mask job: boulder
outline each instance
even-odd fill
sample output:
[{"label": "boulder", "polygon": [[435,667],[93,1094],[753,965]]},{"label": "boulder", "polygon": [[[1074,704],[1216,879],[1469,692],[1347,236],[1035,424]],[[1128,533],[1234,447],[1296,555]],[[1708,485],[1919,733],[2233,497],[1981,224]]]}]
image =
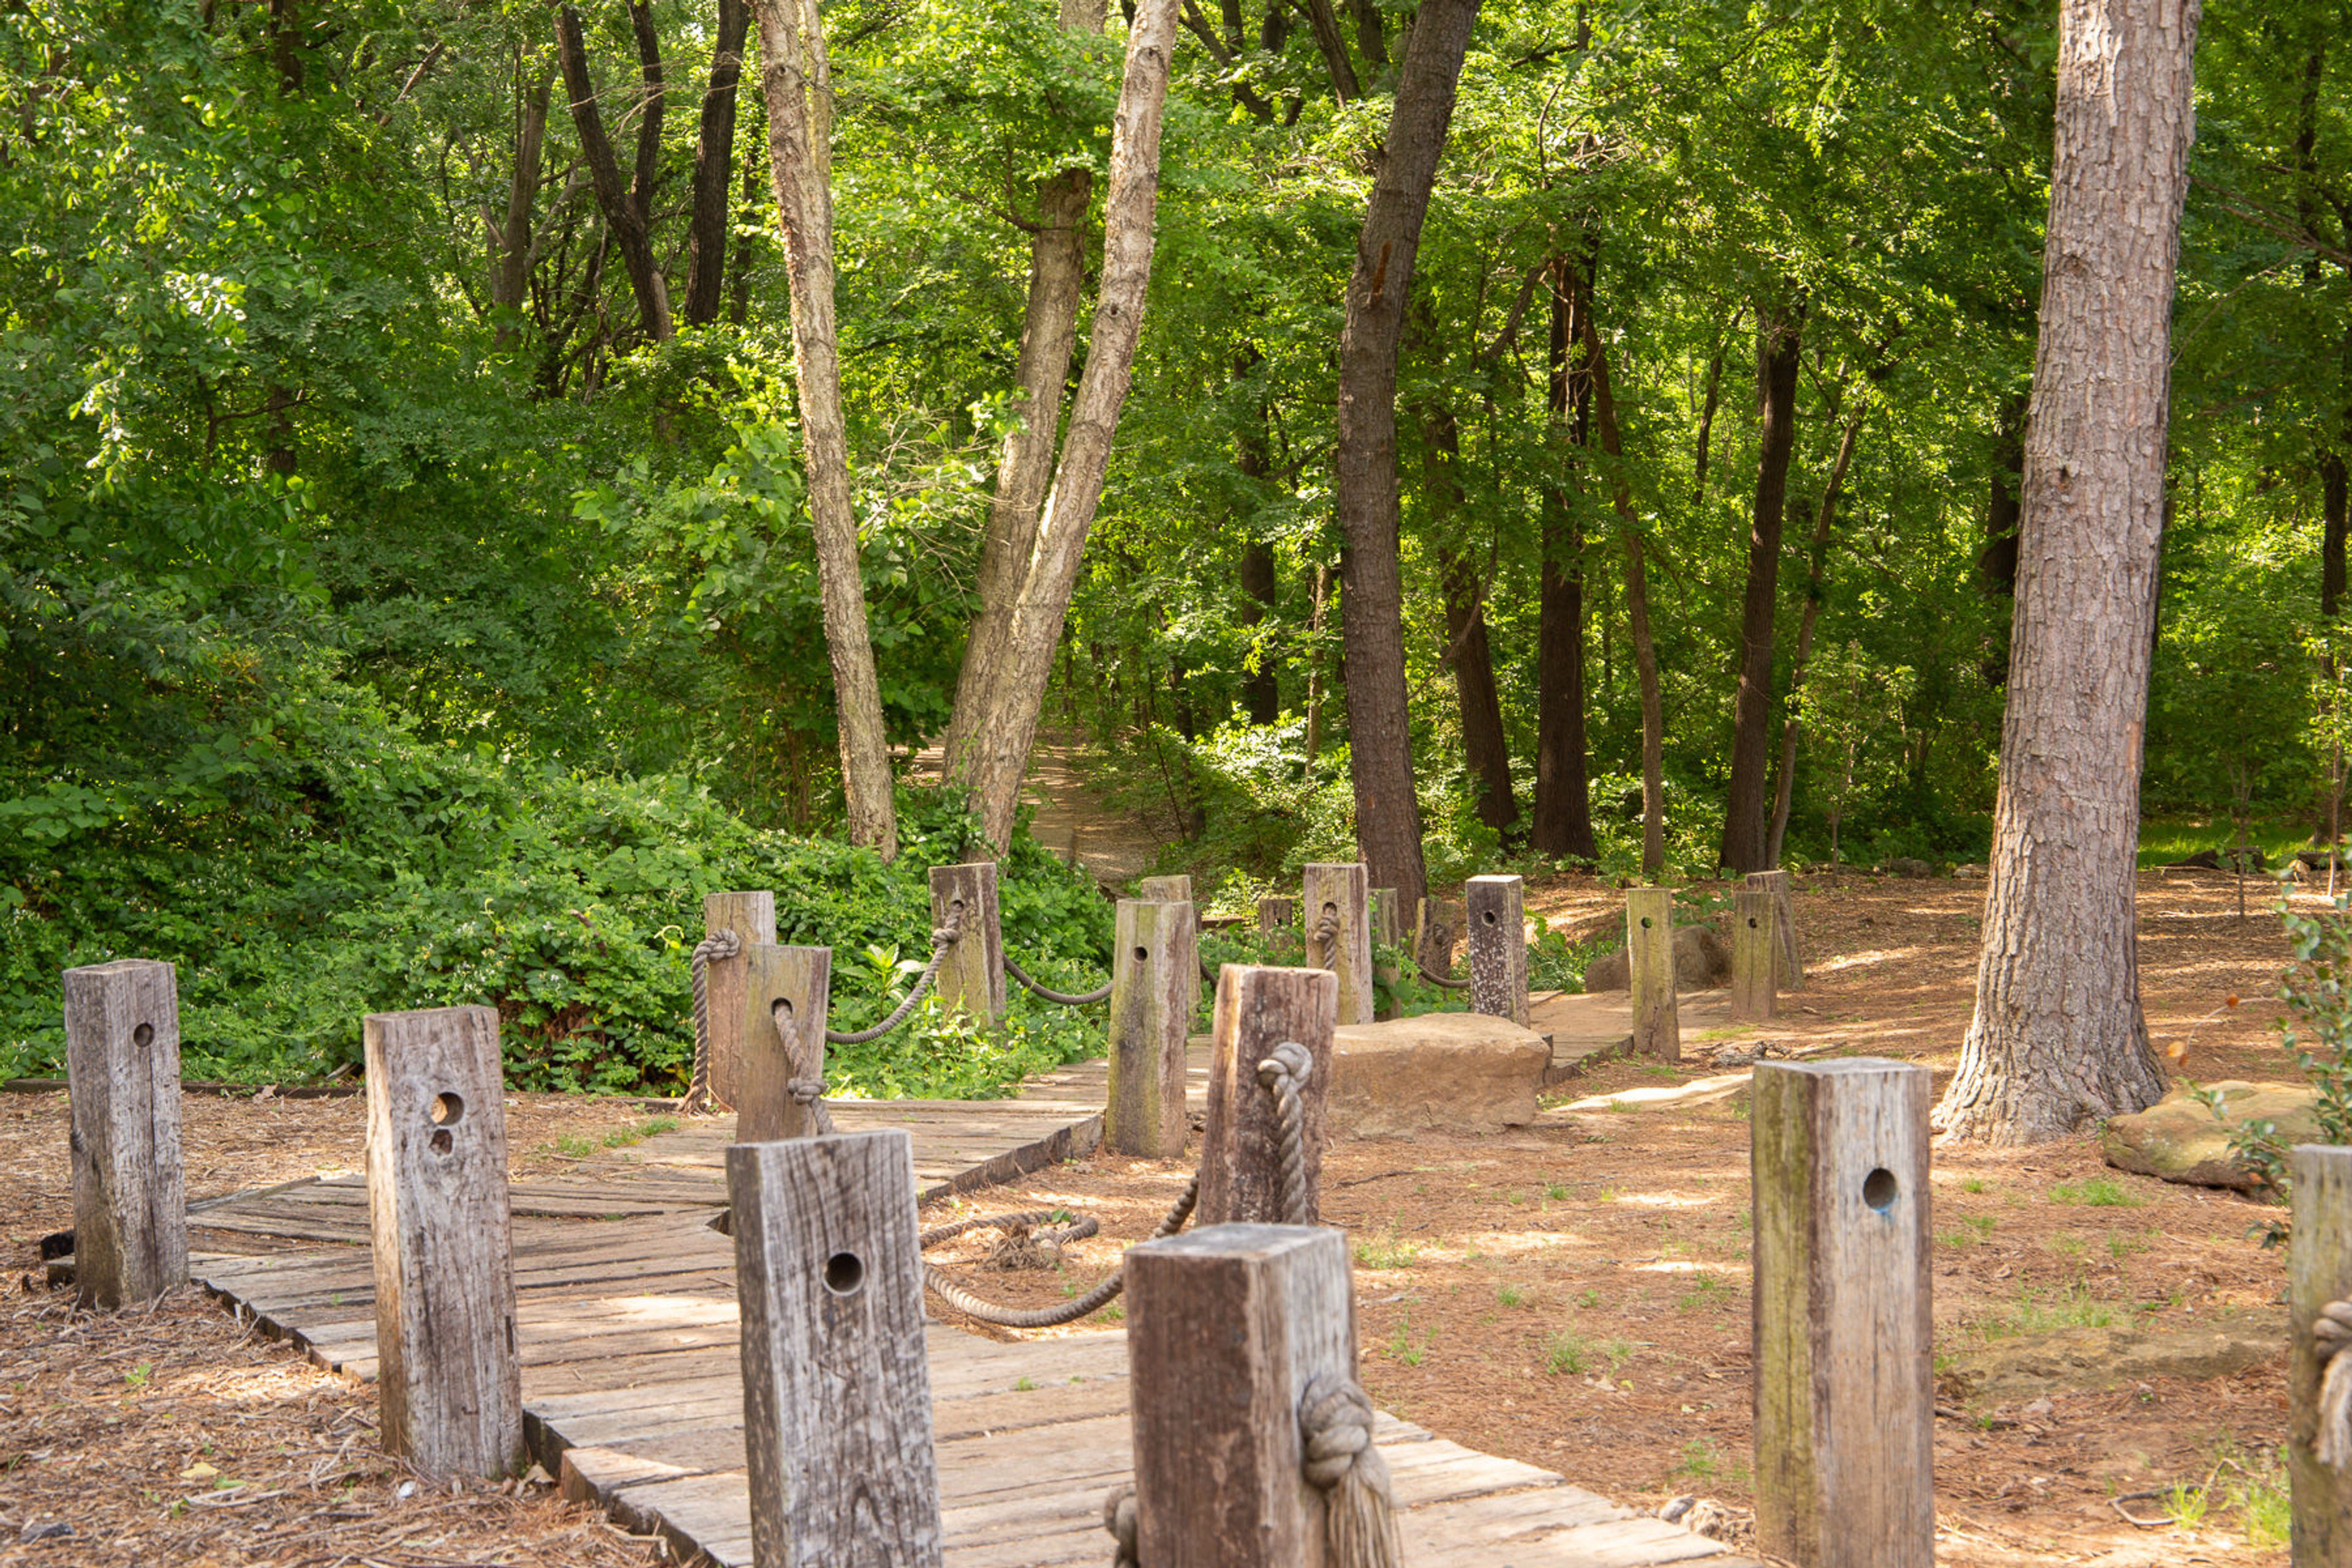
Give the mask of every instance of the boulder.
[{"label": "boulder", "polygon": [[1674,940],[1677,991],[1696,991],[1710,989],[1728,984],[1731,969],[1729,948],[1718,933],[1708,926],[1686,926],[1675,930]]},{"label": "boulder", "polygon": [[1362,1025],[1340,1026],[1335,1033],[1333,1077],[1328,1105],[1330,1130],[1355,1137],[1401,1136],[1432,1131],[1461,1134],[1486,1133],[1535,1122],[1539,1109],[1537,1097],[1552,1053],[1543,1036],[1502,1018],[1473,1014],[1436,1013]]},{"label": "boulder", "polygon": [[2108,1164],[2183,1184],[2252,1190],[2259,1184],[2254,1175],[2235,1162],[2229,1147],[2232,1129],[2250,1121],[2273,1121],[2283,1143],[2316,1142],[2315,1091],[2304,1086],[2229,1080],[2206,1086],[2221,1097],[2227,1120],[2220,1119],[2186,1089],[2176,1090],[2147,1110],[2110,1118],[2102,1131],[2102,1152]]},{"label": "boulder", "polygon": [[2142,1329],[2125,1324],[2067,1327],[2038,1334],[1999,1339],[1955,1354],[1938,1382],[1946,1394],[2000,1402],[2040,1397],[2058,1389],[2097,1390],[2125,1387],[2159,1376],[2196,1381],[2235,1375],[2283,1355],[2289,1343],[2284,1312],[2259,1309],[2217,1321]]},{"label": "boulder", "polygon": [[1630,989],[1629,960],[1624,950],[1621,948],[1595,956],[1584,972],[1582,982],[1584,991],[1588,993],[1625,991]]},{"label": "boulder", "polygon": [[1951,873],[1952,878],[1956,879],[1985,879],[1989,875],[1988,868],[1982,864],[1965,864],[1955,867]]},{"label": "boulder", "polygon": [[1926,861],[1908,858],[1895,858],[1885,862],[1884,869],[1888,876],[1905,879],[1925,879],[1933,875],[1933,869]]}]

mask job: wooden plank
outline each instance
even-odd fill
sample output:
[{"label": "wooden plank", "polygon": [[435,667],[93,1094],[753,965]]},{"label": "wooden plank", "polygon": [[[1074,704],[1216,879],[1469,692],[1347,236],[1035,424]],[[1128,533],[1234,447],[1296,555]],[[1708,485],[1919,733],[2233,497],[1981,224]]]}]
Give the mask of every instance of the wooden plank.
[{"label": "wooden plank", "polygon": [[[741,1031],[744,1010],[745,961],[740,950],[734,958],[709,961],[705,969],[705,991],[711,1091],[720,1104],[733,1105],[741,1090]],[[706,934],[732,930],[744,948],[756,943],[774,943],[776,936],[773,893],[770,889],[709,893],[704,900]]]},{"label": "wooden plank", "polygon": [[186,1206],[181,1139],[180,1038],[174,968],[167,963],[138,958],[65,970],[61,981],[71,1105],[70,1157],[75,1213],[74,1274],[79,1305],[110,1309],[148,1302],[187,1279]]},{"label": "wooden plank", "polygon": [[1307,1224],[1317,1219],[1326,1101],[1339,983],[1326,971],[1228,964],[1221,974],[1213,1022],[1213,1065],[1205,1121],[1196,1224],[1204,1226],[1242,1221],[1269,1223],[1285,1219],[1276,1105],[1257,1078],[1257,1063],[1286,1040],[1306,1046],[1313,1064],[1303,1095]]},{"label": "wooden plank", "polygon": [[744,1012],[741,1028],[741,1092],[737,1101],[736,1139],[747,1142],[810,1136],[816,1131],[811,1110],[793,1098],[792,1082],[805,1076],[822,1085],[824,1070],[830,976],[831,948],[755,944],[745,951]]},{"label": "wooden plank", "polygon": [[1148,902],[1121,899],[1115,916],[1114,957],[1108,1033],[1108,1070],[1103,1138],[1112,1152],[1147,1158],[1175,1158],[1183,1152],[1188,1129],[1185,1101],[1186,1048],[1199,987],[1193,907],[1188,902]]},{"label": "wooden plank", "polygon": [[1523,879],[1516,876],[1480,876],[1468,879],[1465,888],[1471,1011],[1478,1014],[1507,1018],[1525,1028],[1529,1023],[1529,1009]]},{"label": "wooden plank", "polygon": [[2299,1144],[2291,1152],[2293,1222],[2289,1248],[2289,1415],[2288,1454],[2292,1497],[2292,1547],[2294,1568],[2352,1568],[2352,1470],[2337,1470],[2321,1463],[2316,1455],[2324,1363],[2313,1329],[2327,1304],[2352,1299],[2352,1149]]}]

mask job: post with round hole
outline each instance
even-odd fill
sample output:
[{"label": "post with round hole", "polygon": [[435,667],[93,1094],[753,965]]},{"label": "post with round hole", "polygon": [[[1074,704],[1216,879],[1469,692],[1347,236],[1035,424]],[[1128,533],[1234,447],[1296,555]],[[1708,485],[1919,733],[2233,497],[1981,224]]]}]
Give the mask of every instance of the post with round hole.
[{"label": "post with round hole", "polygon": [[526,1468],[516,1330],[516,1300],[498,1015],[490,1006],[457,1007],[366,1016],[363,1027],[367,1115],[366,1174],[373,1251],[383,1445],[430,1475],[500,1477]]},{"label": "post with round hole", "polygon": [[1767,1021],[1775,1016],[1778,998],[1774,984],[1776,933],[1773,902],[1769,892],[1743,889],[1734,894],[1730,1016],[1735,1021]]},{"label": "post with round hole", "polygon": [[[1374,1007],[1368,867],[1360,863],[1309,863],[1303,869],[1303,920],[1308,941],[1305,963],[1329,970],[1339,980],[1337,1021],[1343,1026],[1373,1022]],[[1318,944],[1315,933],[1319,930],[1330,931],[1328,937]]]},{"label": "post with round hole", "polygon": [[2326,1305],[2352,1299],[2352,1148],[2299,1144],[2291,1152],[2293,1218],[2288,1254],[2288,1289],[2290,1345],[2288,1459],[2292,1495],[2292,1559],[2294,1568],[2352,1568],[2352,1466],[2339,1471],[2317,1458],[2325,1362],[2314,1329]]},{"label": "post with round hole", "polygon": [[1783,869],[1747,873],[1743,886],[1769,894],[1773,903],[1776,933],[1774,979],[1778,991],[1802,990],[1805,980],[1798,927],[1795,918],[1790,874]]},{"label": "post with round hole", "polygon": [[1530,1022],[1525,928],[1523,879],[1517,876],[1481,876],[1469,879],[1465,888],[1471,1011],[1477,1014],[1505,1018],[1524,1027]]},{"label": "post with round hole", "polygon": [[1143,878],[1139,880],[1137,897],[1145,902],[1181,903],[1194,906],[1191,921],[1192,940],[1196,957],[1195,977],[1187,1009],[1187,1026],[1189,1030],[1191,1014],[1198,1000],[1198,978],[1197,957],[1202,926],[1197,905],[1193,905],[1192,879],[1188,874],[1172,874],[1165,876]]},{"label": "post with round hole", "polygon": [[749,1142],[810,1136],[815,1132],[812,1110],[793,1098],[791,1082],[803,1076],[822,1080],[824,1068],[829,998],[831,948],[762,944],[745,948],[742,1095],[737,1100],[737,1142]]},{"label": "post with round hole", "polygon": [[79,1305],[110,1309],[151,1301],[188,1279],[185,1201],[181,1129],[180,1041],[174,968],[165,962],[130,959],[67,970],[61,978],[71,1110],[70,1146],[75,1215],[75,1277]]},{"label": "post with round hole", "polygon": [[1221,1226],[1139,1245],[1126,1258],[1138,1555],[1142,1563],[1216,1565],[1220,1568],[1287,1568],[1326,1562],[1324,1492],[1302,1481],[1301,1401],[1318,1375],[1352,1379],[1358,1360],[1346,1233],[1331,1228],[1248,1224]]},{"label": "post with round hole", "polygon": [[1108,1038],[1108,1090],[1103,1142],[1115,1152],[1148,1158],[1172,1158],[1182,1154],[1188,1124],[1185,1100],[1188,1039],[1198,985],[1198,956],[1192,904],[1120,900],[1117,905]]},{"label": "post with round hole", "polygon": [[1270,952],[1297,945],[1299,940],[1299,904],[1297,900],[1283,896],[1261,896],[1256,901],[1257,921],[1261,940]]},{"label": "post with round hole", "polygon": [[946,929],[953,919],[960,919],[957,940],[948,944],[938,973],[936,987],[943,1005],[992,1020],[1003,1020],[1007,1009],[998,895],[997,868],[992,861],[934,867],[929,873],[933,928]]},{"label": "post with round hole", "polygon": [[725,1154],[736,1247],[752,1560],[763,1568],[821,1568],[835,1563],[889,1563],[895,1568],[939,1568],[942,1549],[911,1140],[904,1129],[731,1146]]},{"label": "post with round hole", "polygon": [[1227,964],[1221,971],[1214,1006],[1196,1225],[1283,1221],[1285,1187],[1277,1100],[1260,1082],[1258,1068],[1286,1041],[1304,1047],[1311,1066],[1300,1093],[1307,1219],[1314,1224],[1318,1211],[1320,1163],[1325,1135],[1325,1107],[1332,1075],[1338,981],[1326,970]]},{"label": "post with round hole", "polygon": [[706,935],[732,930],[741,945],[734,957],[709,960],[704,972],[711,1094],[721,1106],[737,1106],[742,1090],[742,1047],[743,993],[746,962],[742,952],[756,943],[772,944],[777,937],[772,890],[712,892],[704,899]]},{"label": "post with round hole", "polygon": [[1758,1063],[1752,1080],[1754,1459],[1759,1549],[1811,1568],[1931,1568],[1934,1559],[1932,1326],[1929,1266],[1929,1069],[1915,1064],[1863,1058],[1811,1064]]},{"label": "post with round hole", "polygon": [[1657,886],[1629,889],[1626,900],[1626,949],[1632,1011],[1631,1049],[1634,1055],[1668,1062],[1679,1062],[1681,1055],[1672,921],[1673,889]]},{"label": "post with round hole", "polygon": [[1450,976],[1455,943],[1461,939],[1465,918],[1462,903],[1456,900],[1424,898],[1417,903],[1412,937],[1412,948],[1417,963],[1434,975]]}]

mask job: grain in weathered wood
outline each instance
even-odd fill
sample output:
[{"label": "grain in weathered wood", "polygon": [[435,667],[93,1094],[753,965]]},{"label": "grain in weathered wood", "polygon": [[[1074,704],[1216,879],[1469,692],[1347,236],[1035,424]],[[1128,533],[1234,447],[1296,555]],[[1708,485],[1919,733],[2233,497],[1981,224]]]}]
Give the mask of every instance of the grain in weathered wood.
[{"label": "grain in weathered wood", "polygon": [[1433,974],[1450,977],[1455,947],[1463,935],[1466,913],[1461,901],[1424,897],[1416,903],[1412,946],[1418,963]]},{"label": "grain in weathered wood", "polygon": [[[1374,1021],[1375,995],[1371,961],[1369,870],[1363,863],[1309,863],[1302,868],[1304,923],[1309,938],[1305,962],[1330,971],[1338,978],[1338,1021],[1341,1024],[1363,1024]],[[1337,931],[1318,946],[1312,934],[1327,921],[1336,922]]]},{"label": "grain in weathered wood", "polygon": [[[711,1092],[720,1104],[733,1106],[741,1086],[741,1040],[745,962],[740,948],[735,957],[710,961],[704,971]],[[772,890],[743,890],[707,894],[704,900],[706,935],[732,930],[745,949],[755,943],[773,944],[777,937]]]},{"label": "grain in weathered wood", "polygon": [[1928,1069],[1910,1063],[1855,1059],[1813,1064],[1758,1063],[1751,1088],[1754,1240],[1755,1477],[1759,1548],[1816,1568],[1929,1568],[1934,1555],[1932,1330],[1929,1266]]},{"label": "grain in weathered wood", "polygon": [[495,1476],[519,1471],[524,1464],[501,1068],[497,1013],[487,1006],[370,1015],[364,1020],[368,1179],[383,1447],[431,1474]]},{"label": "grain in weathered wood", "polygon": [[1732,973],[1730,1016],[1734,1021],[1768,1021],[1778,1011],[1774,975],[1776,961],[1777,928],[1772,895],[1766,891],[1744,889],[1735,891],[1732,927]]},{"label": "grain in weathered wood", "polygon": [[2325,1371],[2312,1331],[2325,1305],[2352,1298],[2352,1148],[2299,1145],[2291,1151],[2293,1220],[2287,1263],[2290,1347],[2288,1454],[2292,1497],[2292,1552],[2294,1568],[2352,1568],[2352,1472],[2339,1472],[2320,1463],[2314,1452],[2318,1434],[2319,1392]]},{"label": "grain in weathered wood", "polygon": [[1188,1040],[1198,991],[1198,960],[1193,906],[1189,902],[1150,902],[1122,899],[1117,905],[1108,1037],[1108,1098],[1104,1115],[1104,1142],[1115,1152],[1148,1158],[1171,1158],[1182,1154],[1188,1128],[1185,1097]]},{"label": "grain in weathered wood", "polygon": [[1269,895],[1258,898],[1256,901],[1257,923],[1260,936],[1269,951],[1278,950],[1286,945],[1296,946],[1300,938],[1298,900],[1286,896]]},{"label": "grain in weathered wood", "polygon": [[938,1568],[941,1545],[910,1138],[904,1131],[887,1131],[735,1147],[728,1156],[742,1310],[743,1396],[754,1556],[766,1568]]},{"label": "grain in weathered wood", "polygon": [[1275,1223],[1285,1219],[1276,1102],[1258,1079],[1257,1064],[1286,1040],[1306,1047],[1314,1063],[1302,1094],[1308,1222],[1317,1219],[1326,1102],[1331,1072],[1339,981],[1327,971],[1227,964],[1221,973],[1212,1026],[1212,1061],[1202,1143],[1196,1225],[1207,1226],[1238,1222]]},{"label": "grain in weathered wood", "polygon": [[1795,916],[1790,873],[1782,869],[1747,873],[1743,886],[1772,895],[1776,935],[1774,977],[1777,988],[1782,991],[1801,990],[1805,980],[1799,931]]},{"label": "grain in weathered wood", "polygon": [[792,1080],[805,1076],[823,1081],[824,1068],[832,949],[826,947],[756,944],[745,949],[744,1011],[741,1027],[741,1090],[737,1100],[736,1139],[747,1143],[814,1135],[812,1109],[797,1102],[790,1092]]},{"label": "grain in weathered wood", "polygon": [[946,1005],[987,1019],[1003,1019],[1007,1009],[996,865],[991,861],[934,867],[929,873],[933,928],[945,929],[952,917],[960,920],[958,939],[945,949],[936,980],[937,993]]},{"label": "grain in weathered wood", "polygon": [[1632,1009],[1632,1050],[1636,1054],[1666,1062],[1679,1062],[1681,1052],[1673,936],[1673,892],[1665,887],[1643,887],[1628,890],[1626,901],[1626,946]]},{"label": "grain in weathered wood", "polygon": [[1471,1010],[1477,1014],[1506,1018],[1525,1027],[1530,1020],[1525,924],[1523,879],[1517,876],[1481,876],[1469,879],[1465,887]]},{"label": "grain in weathered wood", "polygon": [[1188,874],[1163,875],[1139,879],[1136,897],[1143,901],[1192,903],[1192,880]]},{"label": "grain in weathered wood", "polygon": [[71,1108],[69,1141],[75,1211],[75,1279],[79,1304],[110,1309],[150,1300],[187,1279],[186,1210],[181,1135],[180,1040],[174,967],[156,961],[128,959],[64,971],[62,983]]},{"label": "grain in weathered wood", "polygon": [[1356,1348],[1349,1252],[1344,1232],[1315,1226],[1223,1225],[1139,1246],[1126,1258],[1139,1561],[1160,1568],[1290,1568],[1324,1562],[1324,1496],[1304,1478],[1298,1409],[1309,1382],[1318,1374],[1355,1375]]}]

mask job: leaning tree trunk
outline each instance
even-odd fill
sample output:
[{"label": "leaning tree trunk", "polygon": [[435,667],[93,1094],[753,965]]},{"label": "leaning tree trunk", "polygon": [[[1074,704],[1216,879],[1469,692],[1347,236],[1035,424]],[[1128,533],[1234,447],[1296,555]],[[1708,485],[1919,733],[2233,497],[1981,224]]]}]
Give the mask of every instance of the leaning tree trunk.
[{"label": "leaning tree trunk", "polygon": [[1806,595],[1790,679],[1768,849],[1769,867],[1780,866],[1793,796],[1793,778],[1802,728],[1799,714],[1812,637],[1821,605],[1826,551],[1843,483],[1852,460],[1864,416],[1859,411],[1848,419],[1820,505],[1811,542]]},{"label": "leaning tree trunk", "polygon": [[1475,793],[1475,816],[1507,841],[1514,834],[1519,816],[1511,773],[1510,759],[1484,607],[1486,586],[1473,554],[1464,545],[1472,528],[1467,499],[1459,478],[1459,428],[1454,414],[1439,399],[1432,398],[1425,411],[1425,492],[1438,533],[1444,541],[1438,552],[1447,639],[1446,662],[1454,671],[1466,773]]},{"label": "leaning tree trunk", "polygon": [[2199,0],[2063,0],[2051,209],[2023,483],[2023,514],[2000,771],[1975,1012],[1956,1076],[1935,1113],[1943,1135],[2017,1145],[2061,1137],[2095,1120],[2144,1109],[2166,1090],[2149,1046],[2137,984],[2135,889],[2141,760],[2165,489],[2170,329],[2188,151],[2193,135],[2193,56]]},{"label": "leaning tree trunk", "polygon": [[1759,312],[1758,375],[1760,424],[1759,461],[1753,509],[1725,826],[1718,857],[1723,865],[1738,872],[1758,871],[1769,868],[1767,804],[1769,763],[1773,653],[1779,563],[1785,515],[1787,477],[1794,445],[1796,389],[1801,363],[1801,310],[1777,312],[1769,309]]},{"label": "leaning tree trunk", "polygon": [[719,0],[713,52],[701,111],[693,178],[688,251],[688,280],[684,314],[688,324],[707,325],[718,320],[724,299],[724,276],[727,258],[732,160],[742,50],[749,23],[749,0]]},{"label": "leaning tree trunk", "polygon": [[555,13],[558,52],[572,117],[597,204],[620,254],[639,313],[640,326],[649,339],[663,342],[674,335],[666,288],[639,205],[625,184],[601,114],[579,17],[572,5],[562,5]]},{"label": "leaning tree trunk", "polygon": [[491,268],[490,289],[495,316],[496,341],[500,347],[509,346],[519,334],[521,310],[528,293],[532,250],[536,196],[541,180],[544,133],[551,96],[551,68],[540,68],[534,83],[526,89],[520,49],[516,62],[515,155],[511,169],[504,222],[488,219]]},{"label": "leaning tree trunk", "polygon": [[867,620],[855,514],[847,468],[835,316],[829,147],[831,110],[829,66],[814,0],[756,0],[770,133],[772,179],[783,231],[809,510],[818,563],[823,617],[835,686],[849,837],[889,858],[897,852],[893,781]]},{"label": "leaning tree trunk", "polygon": [[1648,612],[1643,539],[1622,468],[1622,437],[1615,413],[1608,361],[1587,298],[1580,330],[1591,376],[1594,415],[1604,455],[1610,459],[1612,494],[1623,540],[1629,630],[1634,647],[1642,711],[1644,820],[1643,867],[1644,877],[1655,880],[1664,870],[1663,711],[1659,673]]},{"label": "leaning tree trunk", "polygon": [[1375,887],[1394,887],[1409,910],[1428,891],[1414,784],[1403,641],[1395,405],[1398,353],[1423,218],[1450,124],[1461,68],[1480,0],[1424,0],[1412,30],[1355,258],[1339,349],[1335,486],[1336,509],[1347,545],[1342,561],[1342,626],[1358,843]]}]

